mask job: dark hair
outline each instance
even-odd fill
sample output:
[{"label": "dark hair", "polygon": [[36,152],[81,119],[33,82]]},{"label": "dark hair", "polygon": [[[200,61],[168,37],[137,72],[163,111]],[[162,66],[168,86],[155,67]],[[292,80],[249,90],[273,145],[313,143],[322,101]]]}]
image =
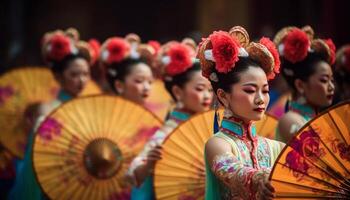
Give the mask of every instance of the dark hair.
[{"label": "dark hair", "polygon": [[222,89],[226,92],[230,92],[231,86],[236,83],[240,82],[240,74],[243,72],[247,71],[249,67],[253,67],[260,68],[256,61],[248,57],[240,57],[238,62],[235,63],[235,67],[228,73],[220,73],[216,72],[218,78],[217,82],[210,80],[212,86],[214,91],[216,93],[218,89]]},{"label": "dark hair", "polygon": [[289,87],[296,91],[296,89],[294,83],[296,79],[299,79],[303,81],[307,81],[311,75],[312,75],[316,72],[317,64],[322,61],[327,62],[327,61],[323,54],[318,53],[314,52],[310,52],[305,59],[300,62],[294,63],[292,63],[284,59],[282,59],[282,74],[283,76],[286,80]]},{"label": "dark hair", "polygon": [[166,90],[171,94],[172,98],[176,101],[175,95],[173,94],[172,89],[173,86],[177,86],[181,88],[185,88],[184,87],[191,79],[194,73],[201,70],[201,68],[199,62],[195,62],[192,67],[191,67],[184,72],[177,75],[171,77],[171,80],[168,80],[165,78],[164,82]]},{"label": "dark hair", "polygon": [[71,62],[73,62],[75,60],[80,58],[86,60],[88,63],[88,59],[84,56],[81,54],[70,54],[66,56],[60,61],[56,62],[52,62],[52,66],[51,69],[53,73],[61,74],[67,69]]},{"label": "dark hair", "polygon": [[[111,88],[114,92],[117,92],[114,86],[115,81],[118,80],[124,82],[127,75],[128,76],[130,74],[134,67],[135,66],[140,63],[144,63],[146,65],[150,68],[150,67],[145,60],[141,58],[139,59],[134,59],[129,58],[122,60],[123,61],[117,63],[113,63],[109,65],[106,65],[106,72],[107,80]],[[116,73],[114,73],[109,70],[112,70]]]}]

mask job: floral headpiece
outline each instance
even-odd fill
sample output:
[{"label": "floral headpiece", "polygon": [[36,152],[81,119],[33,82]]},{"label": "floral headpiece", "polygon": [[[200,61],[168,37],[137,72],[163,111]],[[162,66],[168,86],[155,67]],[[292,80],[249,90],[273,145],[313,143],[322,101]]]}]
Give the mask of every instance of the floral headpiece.
[{"label": "floral headpiece", "polygon": [[[119,63],[128,58],[133,59],[139,59],[143,58],[150,65],[152,65],[154,59],[157,51],[156,48],[149,44],[145,44],[141,43],[141,40],[139,36],[133,33],[130,33],[125,38],[119,37],[113,37],[106,40],[103,44],[101,48],[101,61],[108,66],[114,63]],[[108,72],[113,75],[118,73],[113,69],[108,69]]]},{"label": "floral headpiece", "polygon": [[274,39],[274,43],[278,46],[279,53],[283,58],[292,63],[296,63],[301,61],[305,59],[309,52],[317,52],[322,54],[326,56],[327,62],[331,65],[333,65],[335,61],[335,55],[336,49],[334,44],[331,39],[324,40],[322,39],[314,39],[314,31],[310,26],[306,26],[300,29],[296,27],[286,27],[280,30],[276,35]]},{"label": "floral headpiece", "polygon": [[164,79],[171,79],[172,77],[183,73],[193,66],[195,61],[196,47],[196,43],[192,39],[186,38],[181,42],[171,41],[163,45],[159,51],[158,58],[158,64],[161,69]]},{"label": "floral headpiece", "polygon": [[279,74],[280,62],[278,52],[272,41],[267,38],[263,38],[257,43],[249,41],[249,36],[246,30],[239,26],[234,26],[229,32],[221,31],[213,32],[208,38],[204,38],[199,47],[198,57],[201,64],[203,76],[215,82],[219,81],[218,78],[217,73],[228,73],[234,69],[236,63],[239,61],[240,57],[250,57],[259,63],[260,65],[266,73],[269,80],[273,79],[278,72]]},{"label": "floral headpiece", "polygon": [[345,45],[338,50],[336,54],[336,70],[343,69],[350,73],[350,45]]},{"label": "floral headpiece", "polygon": [[61,30],[56,30],[45,34],[42,39],[42,52],[44,60],[49,63],[54,62],[58,62],[62,60],[69,55],[75,55],[80,54],[83,56],[92,64],[96,61],[98,57],[94,55],[94,47],[90,44],[86,42],[79,39],[79,33],[75,28],[70,28],[65,31]]}]

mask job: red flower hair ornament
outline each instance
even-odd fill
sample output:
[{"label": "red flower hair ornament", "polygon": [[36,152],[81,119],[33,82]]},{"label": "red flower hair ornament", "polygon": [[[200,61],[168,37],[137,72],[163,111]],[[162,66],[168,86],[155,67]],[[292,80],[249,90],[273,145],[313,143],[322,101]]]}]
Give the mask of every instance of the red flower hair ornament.
[{"label": "red flower hair ornament", "polygon": [[125,39],[118,37],[113,37],[109,39],[102,45],[101,58],[101,60],[105,63],[109,64],[116,63],[120,62],[128,56],[130,52],[130,45]]},{"label": "red flower hair ornament", "polygon": [[55,33],[53,33],[50,38],[46,40],[44,46],[46,55],[45,58],[49,61],[60,61],[66,56],[70,54],[77,54],[78,52],[77,48],[75,47],[71,38],[59,32]]},{"label": "red flower hair ornament", "polygon": [[168,48],[166,54],[165,52],[165,56],[161,57],[161,62],[164,66],[164,70],[166,75],[171,77],[182,73],[186,71],[190,68],[192,67],[194,61],[194,57],[191,56],[191,50],[186,45],[179,43],[175,42],[177,43],[172,43]]},{"label": "red flower hair ornament", "polygon": [[198,57],[201,64],[203,76],[215,82],[219,82],[217,73],[228,73],[234,69],[235,63],[239,61],[239,57],[250,57],[258,62],[265,72],[269,80],[274,78],[275,74],[279,73],[280,63],[278,51],[272,41],[266,38],[262,38],[259,43],[249,42],[249,36],[245,29],[239,26],[235,26],[228,32],[221,31],[215,32],[201,42],[199,49]]}]

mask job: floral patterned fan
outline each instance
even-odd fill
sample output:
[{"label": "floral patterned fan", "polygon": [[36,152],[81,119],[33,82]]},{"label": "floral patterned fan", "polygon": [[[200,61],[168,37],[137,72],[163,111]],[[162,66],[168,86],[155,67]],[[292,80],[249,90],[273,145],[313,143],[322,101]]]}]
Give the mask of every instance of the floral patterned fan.
[{"label": "floral patterned fan", "polygon": [[[162,199],[170,200],[174,199],[185,200],[195,200],[204,199],[205,181],[204,147],[206,142],[213,134],[214,111],[209,111],[197,115],[191,118],[182,124],[169,135],[162,146],[163,146],[162,159],[157,162],[155,169],[154,182],[157,199]],[[256,123],[257,130],[268,130],[262,133],[266,135],[271,134],[270,126],[273,131],[277,124],[277,119],[267,116],[260,121]],[[220,116],[222,116],[223,110],[219,110]]]},{"label": "floral patterned fan", "polygon": [[144,145],[153,134],[163,123],[154,115],[142,107],[119,97],[101,95],[77,98],[65,103],[51,113],[41,124],[38,129],[33,147],[33,162],[38,181],[46,194],[52,199],[121,199],[128,198],[130,188],[124,178],[125,173],[128,168],[131,161],[142,149]]},{"label": "floral patterned fan", "polygon": [[350,105],[350,100],[336,106],[328,110],[311,121],[306,124],[288,143],[277,159],[270,175],[271,182],[276,192],[276,198],[281,199],[350,199]]},{"label": "floral patterned fan", "polygon": [[21,68],[10,71],[1,76],[0,81],[0,126],[1,130],[0,139],[1,144],[11,152],[15,156],[21,158],[24,156],[24,152],[26,145],[30,127],[29,119],[33,112],[31,112],[37,104],[50,101],[56,97],[59,86],[58,85],[49,69],[38,67],[24,67],[26,68]]}]

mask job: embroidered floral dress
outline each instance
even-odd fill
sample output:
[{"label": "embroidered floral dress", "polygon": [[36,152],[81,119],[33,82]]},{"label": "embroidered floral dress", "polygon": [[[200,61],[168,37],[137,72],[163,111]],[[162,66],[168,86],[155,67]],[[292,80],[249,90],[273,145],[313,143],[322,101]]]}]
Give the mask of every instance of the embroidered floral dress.
[{"label": "embroidered floral dress", "polygon": [[181,123],[189,118],[190,114],[179,110],[175,110],[170,113],[169,118],[165,123],[151,138],[146,144],[143,150],[132,162],[129,168],[127,175],[131,178],[134,185],[139,187],[133,187],[131,197],[132,200],[151,200],[155,199],[153,184],[153,176],[148,176],[143,183],[139,183],[136,179],[134,173],[135,169],[142,165],[146,164],[147,155],[149,151],[153,149],[157,145],[162,144],[165,138]]},{"label": "embroidered floral dress", "polygon": [[[309,121],[314,118],[317,114],[317,113],[316,109],[315,109],[310,106],[293,101],[289,102],[288,111],[290,111],[294,112],[298,114],[302,117],[302,124],[298,123],[293,124],[290,129],[290,134],[295,134],[299,129]],[[281,141],[287,142],[285,138],[280,133],[279,129],[277,129],[276,132],[276,140]]]},{"label": "embroidered floral dress", "polygon": [[209,167],[207,160],[206,163],[206,191],[205,200],[215,200],[222,199],[226,200],[237,199],[256,199],[256,196],[259,191],[258,181],[268,175],[277,157],[284,145],[283,143],[258,136],[254,123],[244,124],[242,120],[232,117],[224,117],[224,118],[221,124],[220,131],[213,136],[221,138],[231,145],[232,151],[216,156],[213,161],[212,167]]},{"label": "embroidered floral dress", "polygon": [[[9,195],[8,199],[15,200],[19,199],[34,200],[46,199],[46,198],[41,189],[39,184],[36,179],[34,170],[33,166],[32,155],[32,147],[34,142],[35,134],[36,130],[40,124],[45,118],[47,116],[39,116],[35,124],[34,130],[30,133],[29,137],[28,144],[25,154],[24,159],[18,162],[16,169],[16,178],[15,183]],[[57,99],[50,103],[49,107],[51,111],[53,110],[63,103],[71,99],[71,97],[65,92],[61,90],[58,95]]]}]

